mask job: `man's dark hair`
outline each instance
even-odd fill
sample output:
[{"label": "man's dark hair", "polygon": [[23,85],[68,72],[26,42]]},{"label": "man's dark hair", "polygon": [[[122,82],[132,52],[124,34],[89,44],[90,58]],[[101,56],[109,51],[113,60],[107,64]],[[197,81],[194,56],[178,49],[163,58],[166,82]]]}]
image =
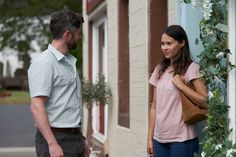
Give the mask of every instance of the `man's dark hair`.
[{"label": "man's dark hair", "polygon": [[65,9],[55,12],[51,15],[50,28],[53,38],[53,39],[57,39],[61,38],[64,32],[68,30],[70,31],[74,31],[76,29],[80,28],[84,20],[81,14],[70,11],[72,10],[66,9]]}]

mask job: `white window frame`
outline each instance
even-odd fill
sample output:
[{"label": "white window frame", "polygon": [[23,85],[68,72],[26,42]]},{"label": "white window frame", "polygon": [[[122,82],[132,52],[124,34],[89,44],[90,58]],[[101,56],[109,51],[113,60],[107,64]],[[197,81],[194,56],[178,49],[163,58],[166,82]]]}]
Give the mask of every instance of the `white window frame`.
[{"label": "white window frame", "polygon": [[[104,42],[103,66],[103,70],[105,78],[106,83],[108,79],[108,65],[107,42],[107,18],[103,16],[103,17],[96,20],[94,20],[93,29],[93,43],[92,70],[92,80],[94,84],[97,80],[99,69],[98,50],[99,38],[98,40],[99,26],[102,24],[104,24]],[[103,143],[104,143],[107,138],[108,134],[108,106],[109,105],[105,104],[104,111],[104,135],[99,132],[99,107],[94,101],[92,109],[92,124],[93,132],[92,136],[99,141]]]},{"label": "white window frame", "polygon": [[[236,102],[235,96],[236,92],[236,73],[234,68],[229,74],[228,83],[228,102],[230,107],[229,114],[230,120],[229,127],[233,129],[232,133],[231,134],[231,138],[235,143],[236,134],[235,130],[236,124],[236,106],[235,108]],[[229,0],[228,19],[228,25],[229,35],[228,33],[229,48],[232,54],[229,57],[231,63],[235,65],[236,63],[236,48],[235,44],[236,40],[236,4],[235,0]]]}]

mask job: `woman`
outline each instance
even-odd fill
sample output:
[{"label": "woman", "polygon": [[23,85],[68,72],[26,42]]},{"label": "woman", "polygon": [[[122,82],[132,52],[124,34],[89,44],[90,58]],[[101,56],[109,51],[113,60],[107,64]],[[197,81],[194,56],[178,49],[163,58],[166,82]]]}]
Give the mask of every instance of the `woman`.
[{"label": "woman", "polygon": [[[182,107],[179,92],[180,91],[184,92],[189,98],[202,108],[207,108],[206,104],[208,91],[200,74],[199,69],[199,65],[191,60],[188,39],[186,33],[182,27],[178,25],[173,25],[166,28],[161,37],[161,48],[164,56],[162,61],[155,69],[149,81],[150,84],[153,85],[153,99],[150,111],[148,135],[147,148],[147,153],[159,157],[193,157],[193,154],[198,152],[199,143],[197,138],[196,125],[188,125],[184,123],[182,116]],[[195,91],[190,88],[185,84],[190,83],[195,86]]]}]

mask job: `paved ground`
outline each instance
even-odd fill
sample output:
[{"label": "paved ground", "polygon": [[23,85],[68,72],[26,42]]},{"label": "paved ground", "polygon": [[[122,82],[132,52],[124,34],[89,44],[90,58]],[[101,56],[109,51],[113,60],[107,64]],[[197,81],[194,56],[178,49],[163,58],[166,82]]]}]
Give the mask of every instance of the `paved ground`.
[{"label": "paved ground", "polygon": [[34,137],[35,129],[34,122],[31,115],[29,105],[0,105],[0,157],[35,157],[34,144]]},{"label": "paved ground", "polygon": [[[35,128],[33,119],[31,114],[29,105],[0,105],[0,157],[36,157],[34,144],[34,140]],[[92,151],[90,157],[97,157],[96,153],[100,153],[95,151],[93,153]]]},{"label": "paved ground", "polygon": [[0,157],[36,157],[35,150],[35,148],[33,147],[12,147],[10,148],[0,148]]}]

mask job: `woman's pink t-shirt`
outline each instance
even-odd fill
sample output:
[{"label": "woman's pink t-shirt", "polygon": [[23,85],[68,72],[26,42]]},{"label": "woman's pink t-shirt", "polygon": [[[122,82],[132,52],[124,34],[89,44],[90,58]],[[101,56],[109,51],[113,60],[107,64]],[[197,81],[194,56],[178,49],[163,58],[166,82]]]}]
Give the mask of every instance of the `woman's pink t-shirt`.
[{"label": "woman's pink t-shirt", "polygon": [[[188,140],[197,137],[196,125],[186,125],[183,120],[182,113],[182,107],[180,98],[179,91],[172,82],[173,76],[173,68],[168,68],[159,80],[157,77],[158,71],[158,65],[154,71],[149,81],[149,83],[156,87],[156,115],[154,132],[154,136],[153,138],[162,143],[175,142],[180,142]],[[196,62],[192,62],[189,67],[185,74],[184,78],[186,83],[194,79],[201,77],[199,70],[199,66]]]}]

